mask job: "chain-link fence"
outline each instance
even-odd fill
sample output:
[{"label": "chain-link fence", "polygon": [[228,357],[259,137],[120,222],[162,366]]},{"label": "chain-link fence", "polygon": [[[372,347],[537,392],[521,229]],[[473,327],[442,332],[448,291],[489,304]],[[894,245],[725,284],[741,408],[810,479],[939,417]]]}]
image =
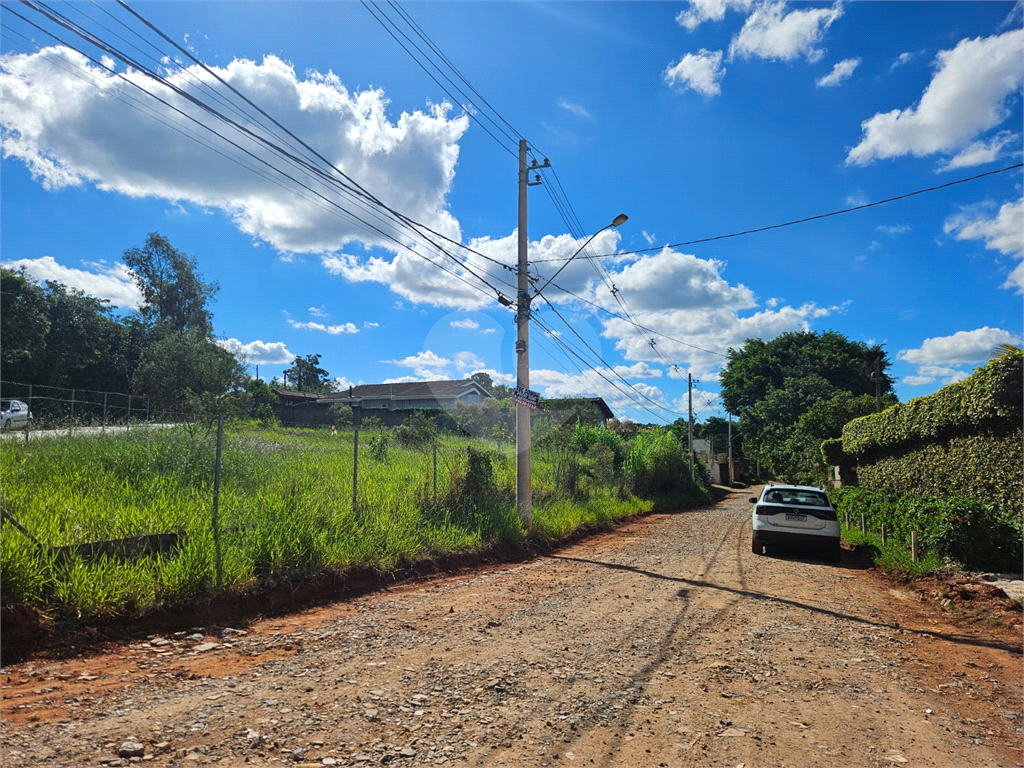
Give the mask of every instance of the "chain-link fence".
[{"label": "chain-link fence", "polygon": [[86,432],[129,429],[148,425],[180,423],[184,418],[182,412],[154,408],[148,396],[117,392],[74,388],[65,388],[0,380],[0,397],[3,401],[5,418],[2,428],[4,433],[24,433],[24,439],[54,432]]}]

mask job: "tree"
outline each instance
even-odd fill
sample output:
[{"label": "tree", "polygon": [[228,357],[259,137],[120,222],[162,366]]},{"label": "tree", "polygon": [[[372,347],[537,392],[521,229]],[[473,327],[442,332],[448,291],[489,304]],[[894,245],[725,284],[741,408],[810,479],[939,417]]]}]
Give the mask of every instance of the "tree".
[{"label": "tree", "polygon": [[495,384],[489,374],[482,371],[480,371],[472,374],[469,378],[480,383],[496,400],[503,400],[511,397],[513,392],[513,388],[500,384]]},{"label": "tree", "polygon": [[205,283],[198,271],[195,259],[176,249],[158,232],[149,233],[143,248],[130,248],[124,252],[123,258],[143,296],[144,303],[140,315],[149,323],[177,333],[191,332],[208,338],[212,333],[212,314],[207,306],[219,289],[218,283]]},{"label": "tree", "polygon": [[723,401],[728,411],[739,414],[739,429],[744,441],[746,454],[761,461],[780,479],[808,482],[824,479],[824,469],[818,449],[822,440],[839,436],[846,421],[862,414],[868,403],[874,408],[875,383],[872,375],[877,363],[882,371],[881,384],[885,402],[893,402],[892,381],[885,372],[889,364],[882,346],[850,341],[841,334],[830,331],[822,333],[787,333],[769,342],[749,338],[740,350],[729,349],[729,360],[721,376]]},{"label": "tree", "polygon": [[328,371],[319,367],[320,354],[312,354],[304,357],[296,357],[291,367],[283,371],[290,385],[299,391],[316,393],[321,392],[326,393],[331,391],[332,387]]},{"label": "tree", "polygon": [[200,397],[216,399],[244,386],[244,367],[235,356],[199,333],[194,332],[183,334],[169,334],[150,345],[144,352],[134,377],[135,391],[149,396],[153,409],[169,411],[180,411]]},{"label": "tree", "polygon": [[32,280],[24,269],[16,271],[0,268],[0,307],[2,311],[2,321],[0,325],[0,362],[4,378],[13,381],[33,383],[33,361],[40,358],[45,347],[49,324],[45,290]]}]

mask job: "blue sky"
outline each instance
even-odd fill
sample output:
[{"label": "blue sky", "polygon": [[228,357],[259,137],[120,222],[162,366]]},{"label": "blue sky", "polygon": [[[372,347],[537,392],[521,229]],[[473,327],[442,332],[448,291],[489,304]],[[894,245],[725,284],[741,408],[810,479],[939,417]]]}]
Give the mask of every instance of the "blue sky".
[{"label": "blue sky", "polygon": [[[509,379],[515,370],[513,314],[468,269],[512,297],[511,274],[497,265],[515,262],[517,137],[554,165],[529,192],[530,259],[544,279],[580,247],[552,199],[571,204],[575,234],[590,235],[624,212],[630,221],[598,235],[587,254],[609,254],[722,235],[862,204],[1021,163],[1024,36],[1020,3],[800,3],[704,0],[691,3],[408,3],[400,6],[488,102],[473,114],[498,137],[494,139],[432,80],[360,3],[144,3],[135,9],[391,207],[475,251],[453,249],[461,266],[399,233],[414,254],[339,214],[337,205],[358,212],[345,197],[304,197],[214,136],[196,142],[194,124],[128,83],[135,82],[211,126],[217,122],[117,60],[96,65],[15,17],[13,10],[54,31],[56,26],[20,5],[2,4],[0,218],[2,263],[81,288],[128,310],[139,300],[121,265],[121,254],[156,230],[197,259],[203,276],[220,284],[213,322],[221,343],[245,353],[264,379],[279,374],[293,356],[315,353],[340,384],[462,377],[480,369]],[[717,379],[727,348],[795,329],[836,330],[855,340],[886,344],[901,400],[930,393],[986,361],[997,343],[1022,343],[1024,228],[1021,172],[1014,170],[890,204],[770,232],[706,243],[571,263],[549,290],[531,334],[532,385],[547,396],[603,395],[618,414],[642,421],[672,421],[686,411],[686,373],[696,376],[698,420],[717,412]],[[212,94],[196,90],[197,68],[184,73],[171,46],[113,3],[64,5],[67,17],[139,57],[100,23],[148,53],[163,51],[162,75],[214,104]],[[630,386],[592,359],[586,366],[558,345],[561,341],[591,359],[583,338]],[[98,60],[102,53],[65,32],[64,39]],[[653,333],[593,308],[593,304],[630,317]],[[498,133],[485,116],[508,121],[511,138]],[[461,281],[426,262],[434,258],[461,275]],[[397,8],[381,4],[376,10],[401,23]]]}]

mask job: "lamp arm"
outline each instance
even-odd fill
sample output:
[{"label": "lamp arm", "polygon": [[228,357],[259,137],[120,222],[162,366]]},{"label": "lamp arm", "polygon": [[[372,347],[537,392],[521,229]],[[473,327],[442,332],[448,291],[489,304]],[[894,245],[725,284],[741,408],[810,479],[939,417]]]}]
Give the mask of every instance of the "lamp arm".
[{"label": "lamp arm", "polygon": [[537,290],[532,298],[534,298],[541,293],[543,289],[547,287],[569,263],[579,255],[596,236],[605,230],[611,228],[614,224],[608,224],[592,234],[582,246],[550,277],[542,287]]}]

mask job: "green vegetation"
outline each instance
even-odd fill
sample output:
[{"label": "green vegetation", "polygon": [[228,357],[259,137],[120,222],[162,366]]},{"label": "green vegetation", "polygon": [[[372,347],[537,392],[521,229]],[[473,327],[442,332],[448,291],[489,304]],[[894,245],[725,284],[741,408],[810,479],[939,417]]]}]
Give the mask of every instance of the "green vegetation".
[{"label": "green vegetation", "polygon": [[[1019,569],[1024,550],[1024,528],[1019,515],[1002,513],[996,506],[972,499],[939,499],[913,495],[896,496],[857,487],[841,487],[830,495],[843,523],[848,512],[851,525],[858,536],[862,536],[859,529],[862,513],[866,518],[868,533],[880,539],[881,526],[885,525],[892,549],[909,551],[911,531],[918,531],[919,550],[940,564],[944,563],[970,569],[998,571],[1013,571]],[[857,544],[856,536],[849,537],[844,527],[843,538]]]},{"label": "green vegetation", "polygon": [[946,386],[930,396],[915,399],[884,412],[851,421],[842,431],[843,448],[847,454],[866,459],[957,436],[989,432],[1002,433],[1020,429],[1024,408],[1021,397],[1024,390],[1024,352],[1016,350],[1001,355],[980,368],[964,381]]},{"label": "green vegetation", "polygon": [[784,334],[768,342],[749,338],[740,350],[729,350],[729,360],[722,374],[722,399],[728,411],[739,415],[739,432],[743,440],[745,455],[760,462],[766,475],[788,482],[824,485],[828,471],[820,450],[822,441],[840,437],[844,425],[852,419],[873,412],[876,406],[874,371],[879,369],[883,406],[893,405],[897,400],[891,393],[892,382],[886,373],[889,363],[881,346],[851,341],[841,334],[832,331],[821,333],[797,332]]},{"label": "green vegetation", "polygon": [[[225,432],[219,505],[224,589],[231,594],[362,565],[388,570],[425,558],[504,545],[513,547],[560,541],[577,530],[598,527],[652,510],[658,504],[707,501],[707,489],[689,486],[687,473],[679,474],[681,448],[668,432],[641,433],[633,444],[589,427],[562,427],[570,437],[534,451],[535,524],[528,536],[514,507],[515,461],[513,449],[437,433],[431,424],[412,423],[395,430],[361,430],[357,514],[352,511],[352,432],[279,429],[269,420],[230,423]],[[42,552],[12,525],[4,524],[0,536],[0,598],[5,603],[28,602],[64,617],[86,618],[117,613],[136,613],[204,598],[217,592],[214,541],[211,520],[215,433],[200,426],[6,443],[0,473],[0,501],[43,545]],[[183,544],[173,552],[127,561],[104,557],[87,561],[76,555],[58,563],[49,547],[162,532],[182,532]],[[433,485],[431,445],[439,443],[437,493]]]}]

